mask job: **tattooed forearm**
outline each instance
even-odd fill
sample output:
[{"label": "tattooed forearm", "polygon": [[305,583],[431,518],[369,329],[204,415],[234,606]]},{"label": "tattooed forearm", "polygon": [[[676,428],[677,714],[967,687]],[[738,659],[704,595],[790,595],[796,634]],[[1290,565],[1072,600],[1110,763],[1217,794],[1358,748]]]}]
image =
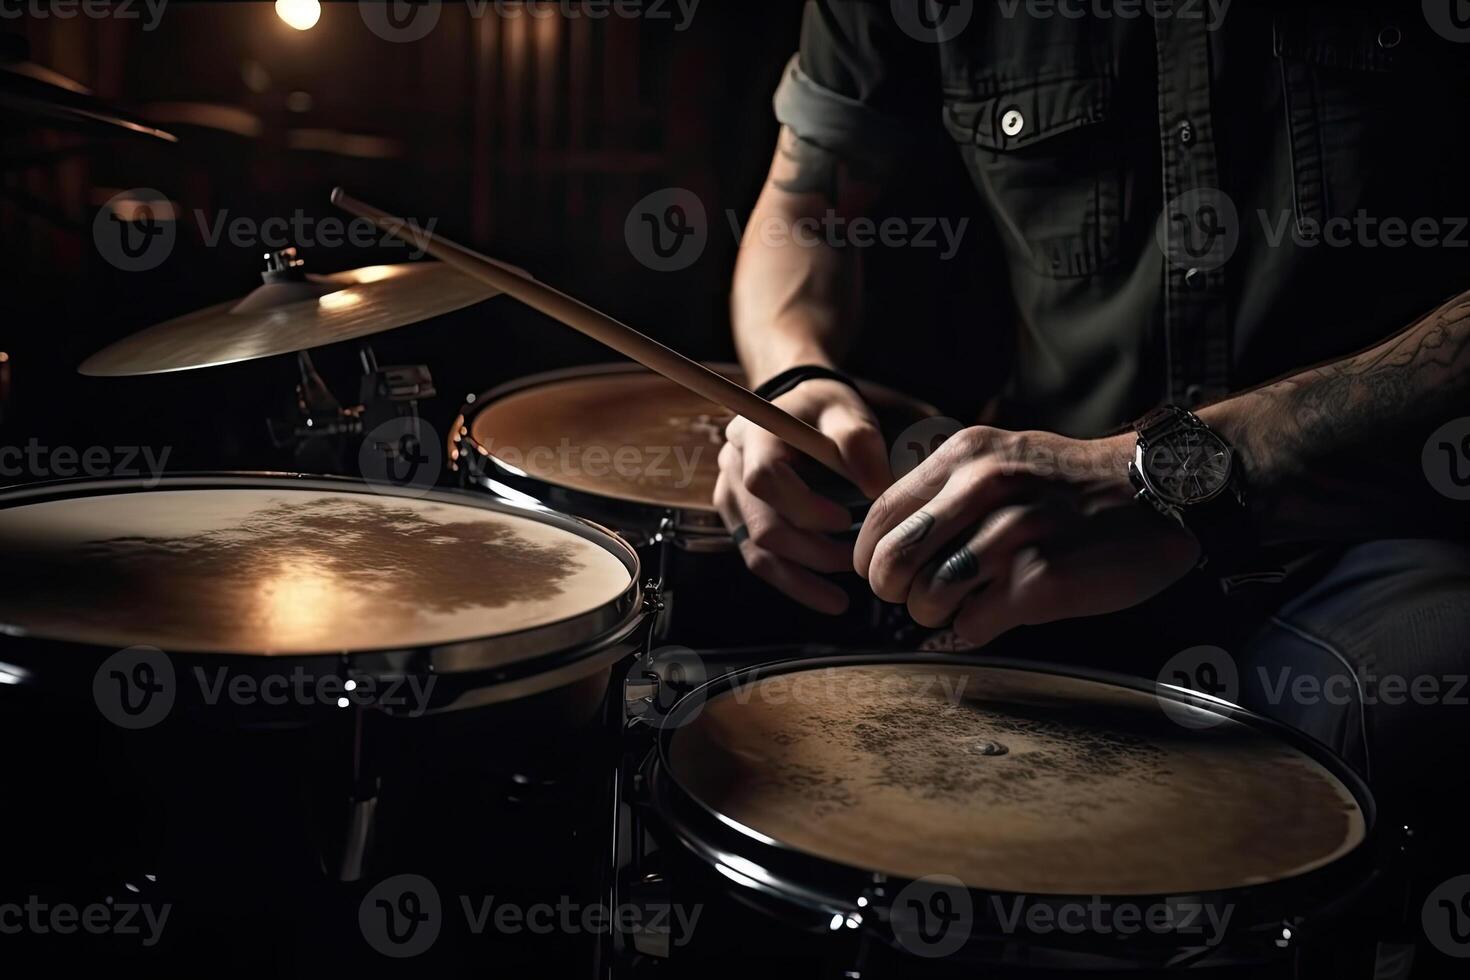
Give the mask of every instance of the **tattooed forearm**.
[{"label": "tattooed forearm", "polygon": [[1462,296],[1401,334],[1366,352],[1290,377],[1263,390],[1262,394],[1273,401],[1285,424],[1269,435],[1277,440],[1273,453],[1301,462],[1399,436],[1464,400],[1470,372],[1470,296]]},{"label": "tattooed forearm", "polygon": [[1442,423],[1470,410],[1470,294],[1466,292],[1375,348],[1299,373],[1215,406],[1203,412],[1237,445],[1264,521],[1288,523],[1301,530],[1358,520],[1362,531],[1423,528],[1440,502],[1425,497],[1428,489],[1418,458],[1425,437]]}]

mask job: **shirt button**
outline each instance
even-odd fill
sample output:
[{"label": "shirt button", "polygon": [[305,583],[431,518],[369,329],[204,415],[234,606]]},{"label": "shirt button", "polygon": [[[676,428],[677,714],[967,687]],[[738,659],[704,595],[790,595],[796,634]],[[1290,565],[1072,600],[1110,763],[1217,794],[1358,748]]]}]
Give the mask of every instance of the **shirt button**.
[{"label": "shirt button", "polygon": [[1197,290],[1205,285],[1207,277],[1202,269],[1196,267],[1188,269],[1185,273],[1184,279],[1186,285]]},{"label": "shirt button", "polygon": [[1402,42],[1402,33],[1399,28],[1393,25],[1388,25],[1381,30],[1378,36],[1377,41],[1380,47],[1386,50],[1390,50],[1397,47]]},{"label": "shirt button", "polygon": [[1194,135],[1192,126],[1190,122],[1186,121],[1180,124],[1178,128],[1178,138],[1181,144],[1188,145],[1193,141]]},{"label": "shirt button", "polygon": [[1008,136],[1014,137],[1020,134],[1024,127],[1024,117],[1018,109],[1012,108],[1004,113],[1001,124],[1003,132]]}]

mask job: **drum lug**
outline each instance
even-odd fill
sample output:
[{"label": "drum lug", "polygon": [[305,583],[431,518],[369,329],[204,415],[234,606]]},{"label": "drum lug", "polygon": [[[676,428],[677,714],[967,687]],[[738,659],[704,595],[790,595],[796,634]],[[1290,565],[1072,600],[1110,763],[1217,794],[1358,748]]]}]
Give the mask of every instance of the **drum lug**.
[{"label": "drum lug", "polygon": [[660,582],[650,579],[645,584],[643,590],[644,613],[655,614],[662,611],[665,607],[662,591],[662,587]]},{"label": "drum lug", "polygon": [[653,723],[661,713],[658,706],[658,697],[661,687],[661,681],[658,675],[650,671],[645,671],[640,674],[631,674],[624,680],[624,693],[625,719],[631,722]]},{"label": "drum lug", "polygon": [[672,928],[668,915],[650,914],[673,909],[672,890],[662,875],[655,872],[643,874],[628,886],[627,895],[630,904],[644,912],[638,921],[647,923],[660,922],[661,926],[644,926],[632,932],[631,936],[633,948],[640,954],[666,960],[670,955]]}]

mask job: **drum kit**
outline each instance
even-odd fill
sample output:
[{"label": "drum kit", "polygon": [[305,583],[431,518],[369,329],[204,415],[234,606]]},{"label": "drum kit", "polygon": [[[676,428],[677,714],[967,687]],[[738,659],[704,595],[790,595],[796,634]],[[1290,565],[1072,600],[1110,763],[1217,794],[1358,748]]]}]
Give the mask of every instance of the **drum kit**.
[{"label": "drum kit", "polygon": [[[747,391],[737,367],[694,364],[514,269],[433,237],[435,262],[308,275],[293,252],[275,254],[257,291],[124,338],[81,364],[89,376],[144,375],[295,353],[302,363],[301,415],[288,432],[364,439],[374,414],[414,420],[428,372],[379,366],[364,346],[364,404],[345,409],[314,381],[308,351],[416,323],[507,293],[643,362],[534,376],[475,397],[454,421],[446,450],[458,488],[427,488],[327,475],[230,473],[44,483],[0,492],[0,674],[9,684],[100,708],[135,769],[148,769],[170,816],[151,829],[127,888],[174,888],[162,866],[205,892],[212,917],[234,890],[301,910],[286,886],[222,857],[240,839],[245,866],[263,852],[248,815],[271,811],[276,834],[291,834],[296,812],[327,896],[372,916],[372,885],[429,853],[483,852],[503,876],[541,874],[574,851],[584,900],[614,909],[693,908],[705,914],[629,931],[605,916],[581,965],[600,977],[748,973],[751,963],[801,964],[846,977],[1220,967],[1247,976],[1306,976],[1376,891],[1391,890],[1402,840],[1352,769],[1300,735],[1204,693],[1080,669],[901,647],[888,609],[864,608],[850,634],[799,631],[793,611],[744,577],[710,499],[724,426],[738,412],[835,469],[835,454],[814,432]],[[282,773],[212,773],[206,754],[223,744],[239,760],[281,731],[308,730],[295,799],[275,799]],[[474,759],[450,778],[484,780],[498,816],[477,824],[422,781],[443,755]],[[896,431],[935,410],[876,384],[863,389]],[[574,827],[560,845],[536,834],[554,820]],[[502,948],[489,941],[463,956],[492,964]],[[0,97],[24,101],[34,85],[9,80]],[[334,938],[323,964],[348,955]]]}]

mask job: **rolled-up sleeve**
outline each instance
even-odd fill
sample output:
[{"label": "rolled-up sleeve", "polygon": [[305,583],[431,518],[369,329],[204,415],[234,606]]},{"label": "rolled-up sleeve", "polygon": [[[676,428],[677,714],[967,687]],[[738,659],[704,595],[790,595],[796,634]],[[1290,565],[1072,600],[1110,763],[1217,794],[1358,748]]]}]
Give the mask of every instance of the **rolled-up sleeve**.
[{"label": "rolled-up sleeve", "polygon": [[936,48],[905,36],[891,16],[889,4],[862,0],[808,0],[804,14],[800,52],[789,62],[773,101],[777,119],[801,138],[836,153],[854,164],[865,164],[867,169],[887,170],[919,140],[932,136],[940,127]]}]

